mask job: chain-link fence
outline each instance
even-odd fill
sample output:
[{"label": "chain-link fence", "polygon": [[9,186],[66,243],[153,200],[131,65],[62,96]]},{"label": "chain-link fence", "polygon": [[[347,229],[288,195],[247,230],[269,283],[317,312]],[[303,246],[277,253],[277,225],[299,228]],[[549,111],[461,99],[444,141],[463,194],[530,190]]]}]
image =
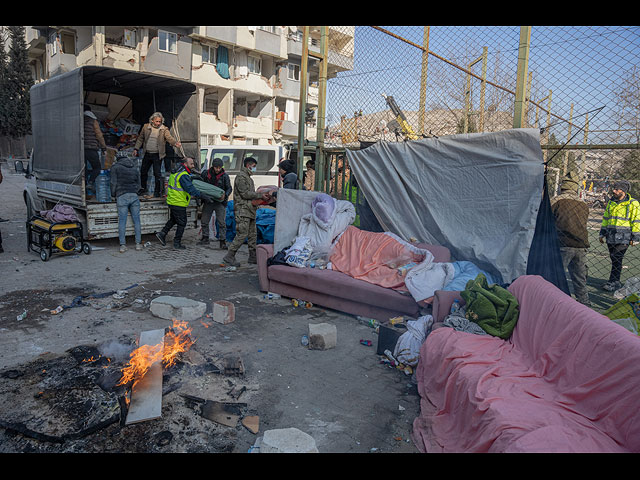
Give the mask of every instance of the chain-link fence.
[{"label": "chain-link fence", "polygon": [[[542,147],[547,168],[547,183],[554,211],[561,217],[556,222],[563,251],[576,255],[567,275],[574,296],[582,297],[581,290],[588,292],[593,309],[604,310],[620,297],[620,287],[640,274],[640,246],[627,246],[640,226],[634,204],[617,198],[612,186],[624,179],[626,194],[634,198],[640,197],[640,161],[638,150],[640,127],[640,73],[637,66],[640,50],[640,27],[567,27],[553,26],[531,27],[528,42],[528,76],[524,79],[527,95],[523,105],[517,106],[518,66],[522,51],[521,26],[448,27],[394,26],[390,27],[356,26],[352,52],[341,44],[342,54],[353,55],[353,67],[328,79],[325,123],[326,183],[319,188],[355,202],[363,228],[376,229],[375,222],[349,169],[344,148],[362,148],[376,141],[400,141],[465,133],[500,131],[518,126],[540,128]],[[580,273],[582,253],[586,264],[586,285],[581,289]],[[599,241],[604,217],[609,243]],[[524,108],[521,126],[513,119]],[[563,202],[570,195],[580,199]],[[335,33],[344,27],[330,27]],[[612,241],[624,244],[612,247]]]}]

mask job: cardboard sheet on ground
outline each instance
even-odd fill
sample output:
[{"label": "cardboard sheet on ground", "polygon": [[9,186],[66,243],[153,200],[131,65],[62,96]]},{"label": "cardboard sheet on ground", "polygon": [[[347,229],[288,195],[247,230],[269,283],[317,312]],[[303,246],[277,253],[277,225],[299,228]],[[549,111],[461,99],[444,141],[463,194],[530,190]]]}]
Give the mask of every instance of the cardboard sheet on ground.
[{"label": "cardboard sheet on ground", "polygon": [[528,255],[536,224],[536,219],[542,194],[544,169],[538,129],[514,129],[499,132],[455,135],[439,138],[431,138],[408,142],[379,142],[363,150],[355,151],[347,150],[347,157],[357,180],[383,229],[394,233],[407,241],[413,236],[422,242],[442,245],[449,248],[453,259],[469,261],[508,282],[526,273]]}]

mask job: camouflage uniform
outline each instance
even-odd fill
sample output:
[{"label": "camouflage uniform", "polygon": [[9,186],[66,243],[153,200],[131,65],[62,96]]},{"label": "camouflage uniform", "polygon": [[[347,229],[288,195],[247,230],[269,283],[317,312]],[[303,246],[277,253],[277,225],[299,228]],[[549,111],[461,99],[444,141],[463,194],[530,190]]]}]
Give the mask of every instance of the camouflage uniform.
[{"label": "camouflage uniform", "polygon": [[236,177],[234,183],[234,212],[236,224],[236,235],[229,247],[227,255],[224,260],[233,263],[231,260],[235,260],[235,255],[237,251],[241,246],[246,238],[248,239],[249,259],[249,263],[255,263],[256,259],[256,245],[257,241],[256,218],[256,213],[257,207],[252,204],[252,200],[258,199],[262,199],[262,194],[255,191],[254,183],[248,168],[243,167],[241,171]]}]

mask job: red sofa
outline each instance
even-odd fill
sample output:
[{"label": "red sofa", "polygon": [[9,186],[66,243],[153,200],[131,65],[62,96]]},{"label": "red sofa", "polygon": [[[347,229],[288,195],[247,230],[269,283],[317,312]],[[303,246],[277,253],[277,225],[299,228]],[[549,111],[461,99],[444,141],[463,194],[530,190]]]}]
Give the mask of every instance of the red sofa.
[{"label": "red sofa", "polygon": [[[261,291],[276,293],[286,297],[305,300],[317,305],[352,314],[385,321],[393,317],[402,315],[417,317],[420,313],[420,306],[408,292],[403,293],[351,277],[343,273],[331,270],[311,268],[301,268],[279,265],[268,266],[266,261],[274,255],[272,244],[259,244],[257,248],[258,273]],[[415,244],[420,248],[429,250],[434,256],[434,262],[451,262],[450,251],[447,247],[425,244]]]}]

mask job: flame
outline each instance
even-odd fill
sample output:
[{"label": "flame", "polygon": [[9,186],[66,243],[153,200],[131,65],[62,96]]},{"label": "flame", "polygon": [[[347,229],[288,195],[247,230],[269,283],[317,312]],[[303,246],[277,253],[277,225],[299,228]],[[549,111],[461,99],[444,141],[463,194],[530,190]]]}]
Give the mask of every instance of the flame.
[{"label": "flame", "polygon": [[175,364],[179,355],[190,348],[194,342],[190,336],[192,330],[186,322],[173,319],[173,324],[172,329],[167,332],[164,338],[164,349],[162,343],[154,345],[144,345],[131,352],[129,363],[122,370],[122,377],[117,385],[123,385],[128,383],[133,380],[135,382],[142,378],[153,364],[160,362],[167,368]]}]

